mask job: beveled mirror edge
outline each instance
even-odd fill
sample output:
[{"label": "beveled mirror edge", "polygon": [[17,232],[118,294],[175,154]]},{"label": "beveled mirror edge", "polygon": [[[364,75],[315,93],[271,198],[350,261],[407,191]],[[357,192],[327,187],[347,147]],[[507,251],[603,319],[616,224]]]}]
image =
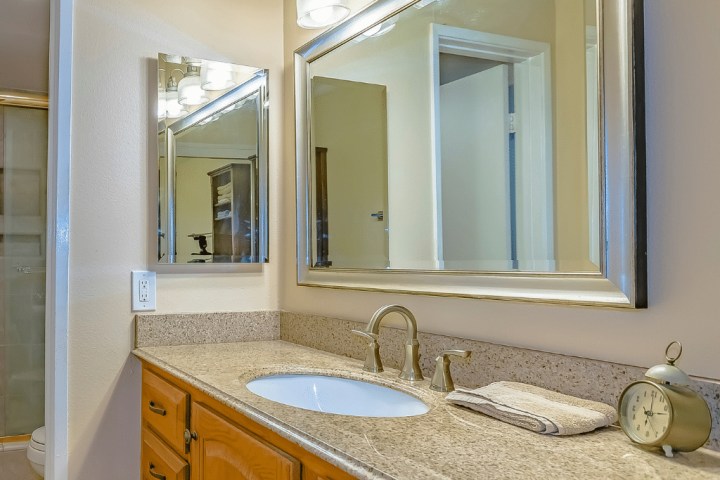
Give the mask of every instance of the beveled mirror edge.
[{"label": "beveled mirror edge", "polygon": [[[158,181],[159,156],[157,142],[149,142],[150,158],[148,176],[150,192],[149,199],[149,210],[150,208],[148,235],[148,270],[163,274],[211,274],[241,273],[245,274],[262,273],[266,264],[270,262],[268,224],[269,206],[268,179],[269,145],[269,69],[260,69],[263,73],[264,81],[259,90],[259,109],[258,122],[261,127],[258,140],[258,155],[259,159],[258,178],[259,183],[258,194],[261,200],[259,207],[259,236],[260,240],[259,255],[262,261],[251,263],[160,263],[157,258],[158,249],[157,244],[158,238],[157,227],[159,218],[158,209],[159,194]],[[159,135],[157,117],[157,98],[155,86],[157,79],[157,58],[149,60],[150,69],[148,82],[149,102],[150,132],[155,131],[155,136]],[[256,78],[249,81],[254,82]]]},{"label": "beveled mirror edge", "polygon": [[369,27],[412,5],[418,1],[388,0],[375,3],[342,24],[324,33],[297,50],[294,55],[295,89],[297,228],[297,284],[303,286],[437,296],[622,308],[647,308],[646,191],[645,166],[644,60],[644,0],[598,0],[602,17],[603,64],[601,73],[603,93],[603,133],[605,140],[603,159],[605,170],[602,201],[604,230],[606,237],[602,271],[606,276],[562,274],[518,274],[506,275],[479,273],[460,275],[446,272],[370,270],[338,271],[311,269],[310,233],[308,226],[310,203],[308,184],[308,136],[307,123],[309,87],[307,63],[338,47]]}]

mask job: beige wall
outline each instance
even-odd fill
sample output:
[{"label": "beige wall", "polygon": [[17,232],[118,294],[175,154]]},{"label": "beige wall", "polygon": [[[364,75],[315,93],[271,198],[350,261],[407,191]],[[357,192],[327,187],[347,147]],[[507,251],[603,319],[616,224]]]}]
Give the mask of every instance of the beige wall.
[{"label": "beige wall", "polygon": [[[720,336],[720,325],[713,300],[717,294],[717,272],[720,267],[720,217],[707,214],[717,202],[715,180],[720,174],[720,163],[715,160],[720,148],[720,136],[715,134],[715,106],[720,100],[720,93],[706,86],[720,83],[720,66],[712,62],[698,62],[689,52],[702,50],[708,59],[720,55],[720,45],[715,35],[714,19],[720,18],[720,3],[713,0],[695,0],[691,9],[683,3],[670,0],[646,1],[646,38],[647,92],[649,285],[650,309],[630,311],[387,294],[302,287],[296,286],[294,239],[294,200],[290,194],[283,198],[282,271],[280,303],[284,309],[367,321],[376,308],[385,304],[399,302],[409,307],[417,316],[419,329],[598,359],[648,366],[661,361],[666,344],[674,338],[682,341],[685,348],[681,365],[694,375],[720,378],[720,364],[717,360],[717,340]],[[292,77],[285,75],[285,95],[283,188],[289,193],[294,190],[292,92]],[[294,1],[285,0],[285,66],[288,73],[292,68],[292,51],[316,34],[298,29],[294,21]]]},{"label": "beige wall", "polygon": [[282,3],[278,0],[215,0],[203,3],[181,0],[170,3],[153,0],[75,0],[74,37],[70,260],[69,391],[69,430],[70,478],[80,480],[99,478],[126,480],[139,477],[139,415],[140,381],[138,363],[130,355],[133,335],[130,302],[130,270],[147,268],[149,216],[154,200],[149,183],[149,159],[157,155],[151,117],[155,107],[146,93],[156,87],[155,61],[158,52],[177,52],[192,56],[270,68],[270,127],[270,263],[262,274],[188,275],[158,275],[157,310],[163,312],[233,311],[278,308],[279,246],[278,200],[281,156]]}]

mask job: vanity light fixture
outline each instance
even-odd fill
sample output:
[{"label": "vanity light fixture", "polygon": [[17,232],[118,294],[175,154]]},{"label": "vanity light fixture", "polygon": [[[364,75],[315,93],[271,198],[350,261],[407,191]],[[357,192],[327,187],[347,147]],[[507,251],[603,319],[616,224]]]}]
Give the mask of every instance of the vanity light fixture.
[{"label": "vanity light fixture", "polygon": [[178,86],[173,76],[170,74],[165,91],[165,109],[167,118],[173,119],[178,118],[187,113],[187,112],[179,102],[178,99]]},{"label": "vanity light fixture", "polygon": [[190,106],[199,105],[209,100],[207,96],[202,88],[199,65],[188,64],[187,68],[187,72],[182,80],[177,84],[178,102],[184,106]]},{"label": "vanity light fixture", "polygon": [[350,11],[348,4],[348,0],[297,0],[297,23],[300,27],[308,29],[323,28],[337,23],[345,18],[349,15]]},{"label": "vanity light fixture", "polygon": [[158,83],[158,91],[157,114],[158,120],[165,120],[167,113],[167,108],[166,93],[163,80],[160,71],[164,74],[164,70],[160,68],[159,72]]},{"label": "vanity light fixture", "polygon": [[213,91],[229,89],[237,85],[237,84],[233,79],[232,64],[221,62],[208,61],[201,67],[201,89],[208,91]]}]

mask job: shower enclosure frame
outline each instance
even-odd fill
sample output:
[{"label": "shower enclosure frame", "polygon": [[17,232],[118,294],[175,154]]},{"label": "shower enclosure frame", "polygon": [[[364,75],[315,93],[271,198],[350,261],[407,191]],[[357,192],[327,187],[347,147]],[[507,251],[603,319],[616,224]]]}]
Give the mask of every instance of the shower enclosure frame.
[{"label": "shower enclosure frame", "polygon": [[[4,90],[0,89],[0,107],[9,107],[19,109],[48,110],[48,99],[47,95],[38,93],[14,90]],[[7,444],[11,445],[20,442],[26,442],[30,440],[30,431],[23,433],[18,433],[0,436],[0,443],[5,444],[5,449],[7,449]],[[37,266],[30,267],[26,266],[16,266],[17,271],[23,273],[30,273],[35,270]],[[47,244],[42,246],[47,250]],[[47,263],[47,254],[45,258]],[[6,235],[7,231],[2,234]]]}]

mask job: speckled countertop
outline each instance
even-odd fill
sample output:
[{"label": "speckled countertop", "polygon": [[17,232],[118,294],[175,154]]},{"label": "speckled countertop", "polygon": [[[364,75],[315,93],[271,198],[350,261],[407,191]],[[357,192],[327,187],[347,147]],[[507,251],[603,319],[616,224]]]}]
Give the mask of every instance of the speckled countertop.
[{"label": "speckled countertop", "polygon": [[[444,402],[444,395],[429,390],[427,380],[410,385],[397,379],[397,370],[388,369],[379,375],[362,372],[362,362],[278,340],[240,343],[143,347],[133,350],[136,356],[165,370],[338,467],[360,478],[375,479],[504,479],[529,478],[636,479],[686,479],[720,478],[720,453],[702,449],[669,459],[656,452],[646,451],[632,444],[616,426],[586,434],[569,437],[543,436]],[[279,372],[288,373],[330,373],[349,378],[365,379],[397,388],[424,400],[432,409],[425,415],[401,418],[369,418],[327,414],[298,409],[273,402],[257,396],[246,389],[245,383],[255,377]]]}]

